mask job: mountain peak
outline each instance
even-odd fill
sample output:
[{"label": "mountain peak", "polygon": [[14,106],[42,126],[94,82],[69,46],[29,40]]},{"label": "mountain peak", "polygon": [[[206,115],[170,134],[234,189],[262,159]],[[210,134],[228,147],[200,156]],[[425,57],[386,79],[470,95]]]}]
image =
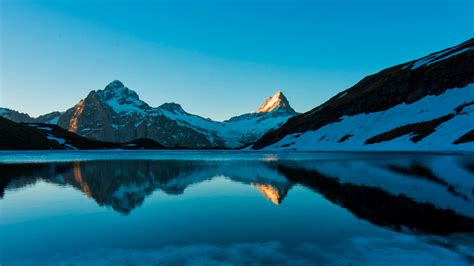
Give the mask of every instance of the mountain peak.
[{"label": "mountain peak", "polygon": [[100,90],[96,91],[99,96],[104,99],[109,100],[113,98],[123,99],[127,98],[135,100],[139,99],[138,95],[132,90],[131,90],[125,86],[122,82],[118,80],[115,80],[111,82],[102,90]]},{"label": "mountain peak", "polygon": [[182,107],[180,106],[182,105],[172,102],[170,103],[165,103],[158,107],[161,109],[169,111],[173,113],[177,114],[181,113],[182,114],[186,113]]},{"label": "mountain peak", "polygon": [[258,113],[266,113],[271,112],[275,110],[282,110],[287,111],[290,113],[294,114],[296,113],[292,107],[290,105],[287,99],[284,94],[280,91],[277,91],[274,95],[266,99],[264,103],[260,106],[257,112]]},{"label": "mountain peak", "polygon": [[125,88],[125,86],[121,81],[117,80],[114,80],[108,84],[105,88],[104,90],[113,90],[123,88]]},{"label": "mountain peak", "polygon": [[88,97],[93,96],[98,97],[99,100],[109,105],[115,112],[120,113],[139,113],[143,115],[145,110],[150,109],[148,105],[139,98],[138,94],[134,91],[125,86],[122,82],[118,80],[114,80],[107,85],[103,90],[92,91]]}]

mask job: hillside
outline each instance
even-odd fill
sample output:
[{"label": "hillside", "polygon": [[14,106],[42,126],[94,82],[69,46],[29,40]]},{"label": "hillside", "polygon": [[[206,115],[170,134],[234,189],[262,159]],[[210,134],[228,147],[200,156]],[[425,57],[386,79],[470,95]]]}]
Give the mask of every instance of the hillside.
[{"label": "hillside", "polygon": [[253,149],[288,150],[442,150],[473,149],[474,109],[474,38],[461,44],[410,62],[392,67],[365,78],[352,87],[338,94],[323,104],[307,112],[291,118],[279,129],[266,134],[253,145]]}]

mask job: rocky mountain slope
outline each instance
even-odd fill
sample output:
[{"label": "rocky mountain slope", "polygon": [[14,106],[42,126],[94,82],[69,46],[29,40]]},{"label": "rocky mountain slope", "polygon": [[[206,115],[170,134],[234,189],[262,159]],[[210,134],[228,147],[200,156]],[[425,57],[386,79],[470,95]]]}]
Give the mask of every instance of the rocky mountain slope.
[{"label": "rocky mountain slope", "polygon": [[474,150],[474,38],[461,44],[410,62],[392,67],[365,78],[352,87],[340,93],[318,107],[290,119],[279,129],[265,134],[253,147],[254,149],[285,150],[451,150]]},{"label": "rocky mountain slope", "polygon": [[177,103],[166,103],[158,107],[152,107],[140,99],[138,94],[128,88],[121,82],[116,80],[112,82],[102,90],[91,91],[86,98],[82,99],[73,107],[62,113],[56,112],[32,119],[29,115],[2,108],[0,115],[17,122],[37,122],[57,124],[61,127],[79,135],[96,140],[114,142],[125,142],[139,138],[146,138],[155,140],[168,147],[213,148],[217,147],[234,148],[245,146],[254,142],[269,130],[278,128],[289,118],[296,114],[283,94],[278,92],[267,100],[257,112],[241,115],[222,122],[215,121],[188,113]]},{"label": "rocky mountain slope", "polygon": [[93,140],[83,137],[52,124],[36,123],[16,123],[0,116],[0,150],[66,150],[89,149],[160,149],[164,147],[153,140],[145,139],[138,139],[124,143],[116,143],[99,141]]}]

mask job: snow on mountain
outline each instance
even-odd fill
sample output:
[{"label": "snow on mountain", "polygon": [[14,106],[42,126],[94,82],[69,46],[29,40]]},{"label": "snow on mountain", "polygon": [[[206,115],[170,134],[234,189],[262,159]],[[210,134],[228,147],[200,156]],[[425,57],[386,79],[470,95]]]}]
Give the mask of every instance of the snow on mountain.
[{"label": "snow on mountain", "polygon": [[215,121],[191,114],[187,113],[179,104],[173,103],[166,103],[157,108],[154,108],[150,115],[163,115],[170,119],[179,123],[179,125],[191,128],[207,136],[211,143],[218,141],[224,143],[224,147],[235,148],[245,146],[254,142],[269,130],[274,129],[282,125],[289,118],[296,114],[286,98],[281,92],[277,92],[274,96],[270,97],[262,106],[268,105],[264,112],[261,107],[257,112],[240,115],[221,122]]},{"label": "snow on mountain", "polygon": [[50,113],[36,117],[34,120],[35,123],[40,123],[53,124],[57,124],[60,116],[62,114],[59,112],[52,112]]},{"label": "snow on mountain", "polygon": [[233,117],[223,122],[222,121],[223,129],[221,129],[221,134],[225,138],[227,146],[234,147],[244,146],[252,143],[256,141],[264,134],[270,130],[276,129],[285,123],[290,118],[297,114],[289,104],[287,99],[282,92],[278,91],[271,97],[266,100],[256,112],[245,114],[239,116]]},{"label": "snow on mountain", "polygon": [[160,106],[156,111],[176,121],[179,121],[181,125],[190,127],[208,136],[211,141],[218,139],[224,142],[226,147],[235,148],[245,146],[254,142],[269,130],[277,128],[297,113],[290,106],[288,101],[282,92],[278,91],[275,95],[267,99],[257,111],[230,118],[229,120],[219,122],[193,115],[186,112],[178,105],[173,103]]},{"label": "snow on mountain", "polygon": [[257,112],[258,113],[265,113],[274,111],[278,109],[284,110],[289,113],[296,114],[296,113],[290,105],[287,99],[281,91],[277,91],[273,96],[268,98],[260,107]]},{"label": "snow on mountain", "polygon": [[160,114],[165,116],[175,121],[179,121],[181,125],[194,128],[199,131],[207,132],[208,133],[213,132],[219,130],[220,126],[219,122],[204,118],[200,116],[188,113],[178,104],[174,103],[166,103],[154,109],[152,115]]},{"label": "snow on mountain", "polygon": [[124,86],[122,82],[117,80],[113,81],[102,90],[98,90],[97,93],[100,99],[112,108],[117,114],[124,115],[136,114],[144,116],[147,110],[152,109],[146,103],[139,99],[139,96],[133,91]]},{"label": "snow on mountain", "polygon": [[[474,83],[463,88],[450,89],[438,96],[427,96],[416,102],[409,104],[404,103],[384,111],[348,116],[342,116],[339,121],[327,125],[315,131],[302,132],[288,135],[278,142],[265,149],[304,150],[428,150],[450,150],[457,149],[474,150],[474,142],[454,144],[459,138],[470,131],[474,125]],[[425,136],[425,132],[418,132],[415,126],[410,130],[398,134],[394,132],[392,137],[387,134],[387,138],[379,141],[369,141],[373,138],[403,126],[431,122],[444,118],[439,125],[433,125],[433,133]]]},{"label": "snow on mountain", "polygon": [[434,53],[413,62],[412,62],[404,67],[405,68],[411,66],[411,70],[417,69],[417,68],[431,65],[431,64],[445,60],[457,55],[474,49],[474,47],[463,47],[464,44],[460,44],[462,45],[455,46],[444,50],[439,52]]},{"label": "snow on mountain", "polygon": [[250,114],[227,120],[222,123],[223,127],[221,133],[226,139],[227,146],[232,147],[238,147],[247,145],[256,141],[269,130],[278,128],[294,115],[286,114],[273,116],[266,113],[263,115],[257,115],[253,113]]},{"label": "snow on mountain", "polygon": [[237,148],[253,143],[265,133],[280,126],[289,118],[296,114],[283,94],[279,91],[263,105],[265,110],[246,114],[221,122],[211,120],[187,112],[177,103],[166,103],[158,107],[152,107],[139,98],[136,92],[128,88],[120,81],[114,80],[101,90],[93,90],[73,107],[63,112],[54,112],[35,118],[28,115],[4,108],[0,108],[0,115],[15,122],[42,123],[56,124],[65,129],[78,134],[95,140],[115,142],[127,142],[135,139],[144,138],[152,139],[169,147],[187,147],[200,148],[223,147]]},{"label": "snow on mountain", "polygon": [[177,115],[182,114],[186,114],[186,113],[183,108],[179,104],[175,103],[165,103],[158,107],[158,109],[165,110],[169,112],[171,112]]},{"label": "snow on mountain", "polygon": [[288,121],[277,130],[268,132],[251,147],[255,149],[278,150],[395,150],[474,150],[474,38],[461,44],[407,63],[388,68],[365,78],[352,87],[340,93],[321,105]]}]

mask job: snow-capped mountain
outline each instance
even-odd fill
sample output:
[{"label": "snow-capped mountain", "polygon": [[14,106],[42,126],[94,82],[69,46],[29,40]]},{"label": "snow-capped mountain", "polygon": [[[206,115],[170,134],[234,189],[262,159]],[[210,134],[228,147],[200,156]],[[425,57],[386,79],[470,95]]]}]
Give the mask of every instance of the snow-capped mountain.
[{"label": "snow-capped mountain", "polygon": [[125,86],[122,82],[114,80],[103,89],[92,91],[74,106],[62,113],[56,112],[35,118],[9,109],[0,109],[0,115],[16,122],[41,123],[47,123],[56,124],[65,129],[91,139],[121,143],[141,138],[146,138],[154,140],[168,147],[184,147],[201,148],[222,147],[235,148],[245,146],[254,142],[265,133],[282,125],[289,118],[296,115],[285,96],[280,92],[269,98],[265,102],[256,112],[238,116],[222,122],[215,121],[188,113],[177,103],[165,103],[158,107],[152,107],[140,99],[137,93]]},{"label": "snow-capped mountain", "polygon": [[248,145],[256,141],[265,133],[270,130],[278,128],[291,117],[297,114],[291,107],[282,92],[278,92],[268,99],[273,99],[278,104],[273,104],[272,110],[268,107],[266,111],[258,111],[234,117],[222,122],[215,121],[191,114],[187,113],[179,104],[173,103],[166,103],[154,109],[151,113],[152,116],[161,115],[173,121],[176,121],[179,125],[195,131],[199,134],[205,136],[209,143],[202,146],[209,147],[224,147],[235,148]]},{"label": "snow-capped mountain", "polygon": [[293,117],[277,130],[267,133],[253,145],[253,149],[284,150],[474,150],[474,38],[461,44],[429,55],[423,58],[389,68],[363,79],[352,87],[338,94],[323,104],[305,113]]}]

